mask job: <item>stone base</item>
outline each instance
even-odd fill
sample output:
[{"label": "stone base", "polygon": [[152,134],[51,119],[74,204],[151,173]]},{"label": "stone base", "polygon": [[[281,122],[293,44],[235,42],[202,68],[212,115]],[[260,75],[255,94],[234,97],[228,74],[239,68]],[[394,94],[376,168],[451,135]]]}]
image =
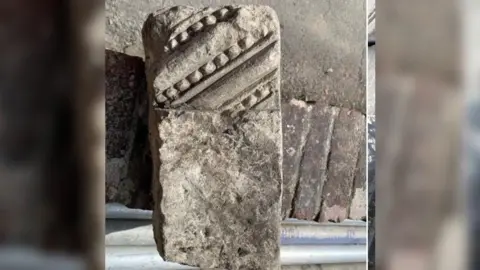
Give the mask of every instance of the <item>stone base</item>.
[{"label": "stone base", "polygon": [[281,141],[280,112],[247,112],[240,121],[233,123],[231,117],[212,112],[201,112],[155,111],[158,120],[165,113],[165,118],[151,128],[158,130],[159,136],[154,140],[159,149],[153,157],[158,170],[158,180],[154,181],[157,205],[154,210],[154,228],[158,249],[164,259],[208,269],[279,269],[279,250],[281,185]]}]

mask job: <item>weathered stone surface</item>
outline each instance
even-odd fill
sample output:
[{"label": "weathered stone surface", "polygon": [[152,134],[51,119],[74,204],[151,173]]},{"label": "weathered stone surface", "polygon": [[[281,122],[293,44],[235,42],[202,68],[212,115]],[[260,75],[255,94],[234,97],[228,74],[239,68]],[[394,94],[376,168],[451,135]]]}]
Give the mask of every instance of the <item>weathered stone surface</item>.
[{"label": "weathered stone surface", "polygon": [[311,106],[307,105],[305,102],[293,99],[288,103],[282,104],[283,146],[283,184],[282,207],[282,214],[283,218],[291,217],[291,213],[293,206],[295,203],[294,199],[295,193],[297,187],[303,153],[306,140],[310,126]]},{"label": "weathered stone surface", "polygon": [[[141,180],[141,177],[130,177],[130,161],[134,148],[141,145],[134,146],[134,141],[138,130],[139,124],[138,120],[140,116],[139,111],[141,100],[145,98],[146,91],[145,86],[144,64],[141,58],[129,56],[122,53],[106,50],[105,58],[106,68],[105,84],[106,90],[106,170],[106,202],[117,202],[131,206],[134,202],[133,199],[135,191],[136,181]],[[145,135],[143,141],[147,140]]]},{"label": "weathered stone surface", "polygon": [[279,269],[280,202],[282,185],[281,176],[281,130],[279,73],[280,61],[279,23],[274,11],[268,7],[258,6],[230,6],[203,9],[179,6],[158,11],[149,16],[142,31],[146,56],[147,75],[150,103],[150,139],[154,169],[154,233],[159,253],[168,260],[209,269]]},{"label": "weathered stone surface", "polygon": [[292,217],[302,219],[314,220],[317,217],[320,210],[322,188],[327,176],[327,167],[334,121],[338,113],[339,109],[334,107],[317,105],[312,107],[311,119],[309,119],[310,125],[307,137],[303,148],[302,159],[299,170],[299,181],[296,193]]},{"label": "weathered stone surface", "polygon": [[[350,209],[360,219],[364,217],[366,212],[365,167],[365,157],[358,158],[359,152],[365,150],[365,140],[361,141],[365,132],[361,127],[364,116],[357,112],[353,112],[335,107],[309,103],[293,99],[288,103],[282,104],[284,158],[283,159],[283,179],[284,183],[282,211],[283,216],[309,220],[320,220],[325,221],[321,211],[321,205],[326,197],[329,204],[333,202],[331,198],[335,198],[335,204],[341,207],[341,211],[334,212],[324,207],[323,210],[329,213],[328,219],[338,221],[348,218]],[[329,181],[334,181],[327,186],[327,194],[323,191],[325,183]],[[336,174],[341,173],[352,177],[343,177]],[[334,125],[336,137],[332,138],[334,131]],[[354,187],[356,193],[350,193]],[[340,111],[344,111],[343,115],[339,115]],[[333,171],[327,172],[330,167]]]},{"label": "weathered stone surface", "polygon": [[165,108],[226,111],[235,114],[247,109],[279,109],[279,89],[277,85],[279,78],[280,48],[278,19],[270,9],[251,6],[228,6],[220,8],[210,8],[200,9],[189,7],[181,7],[149,16],[143,30],[147,57],[146,64],[155,75],[151,75],[156,107]]},{"label": "weathered stone surface", "polygon": [[185,112],[179,115],[171,111],[169,116],[159,124],[160,139],[164,142],[159,151],[162,164],[158,175],[162,190],[161,203],[154,210],[154,229],[160,253],[164,255],[166,259],[209,269],[213,268],[230,269],[278,269],[281,179],[280,172],[280,119],[279,112],[248,112],[240,123],[232,127],[230,118],[217,113],[195,112]]},{"label": "weathered stone surface", "polygon": [[365,60],[362,54],[365,47],[365,20],[366,16],[365,1],[348,1],[344,0],[330,1],[308,1],[286,0],[279,1],[267,0],[166,0],[162,1],[154,0],[106,0],[106,47],[134,55],[143,55],[142,41],[139,33],[143,23],[149,12],[172,5],[186,5],[193,6],[239,4],[258,4],[269,5],[277,11],[282,23],[282,82],[282,94],[286,103],[293,98],[311,101],[321,101],[339,107],[354,108],[365,113],[365,88],[363,84],[359,83],[364,75],[360,69]]},{"label": "weathered stone surface", "polygon": [[362,137],[365,132],[365,116],[358,112],[345,109],[340,109],[339,113],[334,125],[333,133],[327,171],[327,179],[322,192],[322,199],[323,199],[320,217],[320,221],[336,220],[348,218],[348,208],[351,202],[353,183],[355,175],[359,150],[362,141]]}]

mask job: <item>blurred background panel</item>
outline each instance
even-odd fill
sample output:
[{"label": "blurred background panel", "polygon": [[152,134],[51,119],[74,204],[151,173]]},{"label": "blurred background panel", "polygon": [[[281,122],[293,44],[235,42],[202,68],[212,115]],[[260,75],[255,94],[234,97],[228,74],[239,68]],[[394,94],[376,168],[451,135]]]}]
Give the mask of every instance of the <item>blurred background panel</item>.
[{"label": "blurred background panel", "polygon": [[389,0],[376,3],[375,37],[376,41],[376,108],[375,237],[376,269],[463,269],[463,264],[465,242],[460,241],[461,232],[466,230],[463,204],[458,202],[462,198],[460,161],[462,157],[461,130],[464,126],[464,92],[462,88],[462,16],[457,1],[450,0],[430,1],[426,0],[400,1]]},{"label": "blurred background panel", "polygon": [[0,8],[2,19],[0,38],[0,161],[0,269],[103,269],[103,254],[104,132],[103,51],[103,4],[96,1],[65,1],[57,0],[41,1],[22,0],[18,1],[1,1]]}]

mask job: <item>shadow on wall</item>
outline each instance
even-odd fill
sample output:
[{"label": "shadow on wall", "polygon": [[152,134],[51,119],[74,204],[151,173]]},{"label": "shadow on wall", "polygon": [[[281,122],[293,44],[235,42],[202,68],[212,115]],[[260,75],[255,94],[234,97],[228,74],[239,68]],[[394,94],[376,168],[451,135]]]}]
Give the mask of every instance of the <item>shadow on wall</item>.
[{"label": "shadow on wall", "polygon": [[105,78],[106,96],[106,126],[107,130],[106,139],[106,191],[105,198],[106,202],[117,202],[132,208],[152,209],[151,182],[151,173],[152,169],[148,138],[148,125],[146,105],[147,95],[143,59],[110,50],[105,50],[105,56],[106,74]]}]

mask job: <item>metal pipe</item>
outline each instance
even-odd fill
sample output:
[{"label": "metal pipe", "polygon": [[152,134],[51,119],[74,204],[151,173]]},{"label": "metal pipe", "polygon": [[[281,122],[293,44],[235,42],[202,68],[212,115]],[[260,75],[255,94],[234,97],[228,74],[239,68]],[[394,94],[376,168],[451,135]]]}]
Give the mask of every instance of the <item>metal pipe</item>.
[{"label": "metal pipe", "polygon": [[[289,219],[282,222],[281,239],[281,265],[303,265],[335,263],[366,263],[366,223],[361,221],[348,221],[341,223],[321,223]],[[151,215],[153,211],[134,209],[129,209],[121,205],[109,205],[106,210],[106,219],[105,252],[107,269],[117,270],[124,269],[197,269],[191,267],[163,261],[158,254],[154,240]]]},{"label": "metal pipe", "polygon": [[[362,245],[358,246],[282,246],[280,252],[280,260],[282,265],[308,265],[323,264],[358,263],[366,262],[366,246]],[[143,269],[141,270],[154,269],[199,269],[197,268],[164,261],[158,254],[155,246],[107,246],[105,252],[106,257],[105,262],[106,269],[112,270]]]},{"label": "metal pipe", "polygon": [[[282,222],[281,237],[281,245],[363,245],[367,243],[367,234],[366,223],[362,221],[348,221],[341,223],[321,223],[297,220],[293,219],[288,219]],[[151,223],[151,211],[134,209],[118,206],[114,206],[114,208],[107,209],[106,236],[105,240],[107,245],[154,245],[153,235],[153,231]]]},{"label": "metal pipe", "polygon": [[366,245],[334,246],[310,246],[282,246],[281,249],[280,259],[282,265],[309,265],[328,264],[351,263],[366,262]]},{"label": "metal pipe", "polygon": [[[307,222],[283,222],[281,232],[281,245],[362,245],[366,244],[367,233],[365,226],[349,225],[321,224],[314,224]],[[151,220],[117,220],[107,219],[106,224],[105,244],[113,246],[126,245],[134,245],[138,246],[145,245],[155,245]]]}]

